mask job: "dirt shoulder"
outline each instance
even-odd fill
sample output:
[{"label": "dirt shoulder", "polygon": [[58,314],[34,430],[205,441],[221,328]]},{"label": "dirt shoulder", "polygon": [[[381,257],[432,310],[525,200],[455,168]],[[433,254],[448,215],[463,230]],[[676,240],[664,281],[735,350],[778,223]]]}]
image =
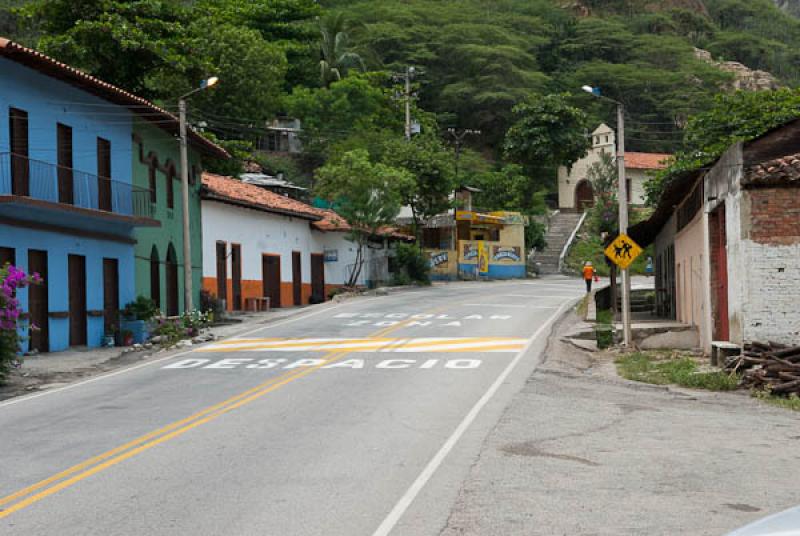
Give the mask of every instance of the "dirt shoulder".
[{"label": "dirt shoulder", "polygon": [[800,438],[797,414],[762,404],[745,394],[698,391],[675,387],[643,384],[618,378],[611,354],[585,352],[560,339],[579,319],[570,314],[557,325],[540,367],[529,379],[524,389],[516,396],[489,437],[462,488],[443,535],[678,535],[720,535],[753,520],[800,503],[796,485]]}]

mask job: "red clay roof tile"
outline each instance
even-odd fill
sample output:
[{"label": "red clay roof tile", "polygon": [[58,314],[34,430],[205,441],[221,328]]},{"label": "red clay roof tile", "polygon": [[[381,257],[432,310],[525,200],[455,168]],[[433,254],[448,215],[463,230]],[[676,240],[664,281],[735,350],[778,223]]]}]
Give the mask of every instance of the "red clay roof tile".
[{"label": "red clay roof tile", "polygon": [[202,177],[204,189],[202,196],[207,199],[213,199],[245,206],[258,210],[294,216],[314,221],[322,220],[324,216],[319,213],[320,209],[316,209],[304,203],[270,191],[255,185],[244,183],[237,179],[204,172]]},{"label": "red clay roof tile", "polygon": [[625,152],[625,167],[629,169],[645,169],[649,170],[662,169],[666,168],[667,164],[667,160],[671,158],[672,154],[655,153]]}]

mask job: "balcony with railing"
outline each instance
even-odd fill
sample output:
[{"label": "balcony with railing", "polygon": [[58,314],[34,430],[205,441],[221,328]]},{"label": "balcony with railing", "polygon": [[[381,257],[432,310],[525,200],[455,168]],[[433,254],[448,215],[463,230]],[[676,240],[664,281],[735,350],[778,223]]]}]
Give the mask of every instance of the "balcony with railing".
[{"label": "balcony with railing", "polygon": [[[70,223],[84,226],[101,219],[117,227],[111,230],[125,231],[136,226],[157,226],[148,190],[123,182],[11,153],[0,153],[0,215],[19,217],[23,219],[52,220],[46,213],[68,214]],[[63,218],[53,223],[63,223]]]}]

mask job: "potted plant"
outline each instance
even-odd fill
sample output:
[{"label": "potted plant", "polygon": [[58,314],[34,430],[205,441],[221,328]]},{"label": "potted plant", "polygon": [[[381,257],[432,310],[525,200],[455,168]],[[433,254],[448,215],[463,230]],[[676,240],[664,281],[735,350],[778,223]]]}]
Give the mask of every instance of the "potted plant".
[{"label": "potted plant", "polygon": [[127,304],[121,313],[123,319],[121,322],[120,329],[131,331],[135,343],[144,343],[149,337],[149,328],[148,324],[155,316],[159,315],[160,311],[153,300],[144,296],[139,296],[136,300]]},{"label": "potted plant", "polygon": [[108,331],[104,335],[103,339],[102,346],[110,348],[115,346],[117,327],[111,324]]},{"label": "potted plant", "polygon": [[134,343],[134,333],[130,330],[125,329],[121,331],[121,337],[123,346],[132,346]]}]

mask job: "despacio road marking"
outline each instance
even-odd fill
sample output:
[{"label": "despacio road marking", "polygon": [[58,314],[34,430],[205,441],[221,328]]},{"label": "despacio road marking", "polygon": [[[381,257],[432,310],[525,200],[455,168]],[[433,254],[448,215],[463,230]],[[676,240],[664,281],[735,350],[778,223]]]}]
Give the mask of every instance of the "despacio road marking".
[{"label": "despacio road marking", "polygon": [[256,370],[273,369],[290,370],[316,367],[321,370],[334,369],[364,369],[368,367],[378,369],[416,369],[429,370],[439,368],[460,370],[477,369],[482,365],[482,361],[477,359],[450,359],[446,360],[434,359],[387,359],[373,362],[363,359],[349,359],[332,362],[322,359],[300,359],[292,361],[286,358],[271,358],[258,360],[254,358],[228,358],[214,361],[210,359],[190,358],[162,367],[164,369],[208,369],[221,370],[244,369]]},{"label": "despacio road marking", "polygon": [[359,353],[510,353],[520,352],[526,343],[526,339],[506,337],[481,337],[439,338],[432,337],[428,338],[279,338],[257,339],[234,339],[204,347],[196,352],[317,352],[340,351]]}]

